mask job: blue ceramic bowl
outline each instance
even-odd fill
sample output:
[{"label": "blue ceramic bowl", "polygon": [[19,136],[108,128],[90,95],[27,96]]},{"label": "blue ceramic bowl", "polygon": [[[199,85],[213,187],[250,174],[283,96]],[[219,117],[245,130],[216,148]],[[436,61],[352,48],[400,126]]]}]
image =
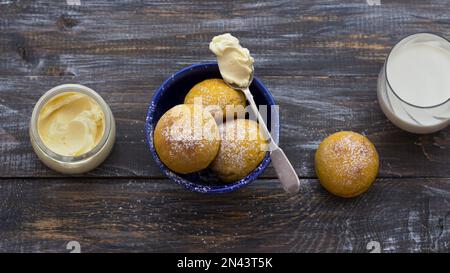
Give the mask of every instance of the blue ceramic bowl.
[{"label": "blue ceramic bowl", "polygon": [[[153,140],[153,132],[156,125],[161,116],[168,110],[176,105],[183,103],[186,95],[194,85],[204,80],[212,78],[221,78],[218,66],[216,62],[195,64],[178,71],[166,80],[155,93],[149,106],[146,118],[145,127],[145,132],[148,146],[154,159],[161,170],[168,178],[190,190],[203,193],[224,193],[236,190],[246,185],[256,179],[266,168],[270,162],[269,152],[256,169],[242,179],[233,183],[221,183],[210,170],[207,169],[196,173],[186,174],[179,174],[172,171],[163,164],[156,153]],[[255,77],[250,88],[252,94],[257,105],[268,105],[268,120],[272,120],[274,128],[270,128],[272,124],[267,124],[272,133],[274,139],[278,144],[279,132],[279,117],[277,112],[270,112],[270,105],[275,105],[275,102],[269,90]]]}]

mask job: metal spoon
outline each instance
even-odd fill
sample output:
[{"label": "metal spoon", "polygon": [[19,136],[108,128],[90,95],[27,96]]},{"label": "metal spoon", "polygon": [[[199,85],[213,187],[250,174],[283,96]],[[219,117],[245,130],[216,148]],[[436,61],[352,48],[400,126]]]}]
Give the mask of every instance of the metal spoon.
[{"label": "metal spoon", "polygon": [[254,70],[252,65],[252,71],[249,82],[248,86],[242,87],[235,85],[237,84],[230,83],[224,80],[231,88],[242,91],[250,105],[252,110],[257,118],[261,128],[262,128],[266,138],[270,141],[269,145],[270,153],[271,160],[276,172],[279,179],[284,189],[288,193],[298,193],[300,186],[300,182],[298,177],[292,165],[281,148],[276,144],[271,135],[259,111],[251,93],[249,87],[253,80]]}]

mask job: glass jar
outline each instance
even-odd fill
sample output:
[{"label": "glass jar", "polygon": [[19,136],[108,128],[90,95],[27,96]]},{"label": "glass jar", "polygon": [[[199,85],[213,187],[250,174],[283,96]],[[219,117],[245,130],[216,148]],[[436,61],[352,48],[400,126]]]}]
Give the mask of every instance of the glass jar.
[{"label": "glass jar", "polygon": [[[392,87],[391,82],[395,76],[393,72],[397,70],[390,71],[392,65],[389,59],[415,46],[424,46],[436,48],[438,50],[442,50],[448,54],[450,59],[450,42],[444,38],[434,34],[426,33],[419,33],[405,37],[393,47],[387,58],[378,78],[378,100],[382,110],[392,123],[404,130],[414,133],[422,134],[435,132],[444,128],[450,124],[450,95],[440,101],[430,105],[418,103],[411,100],[411,96],[407,98]],[[416,81],[420,81],[426,85],[431,78],[424,74],[420,79],[414,79],[414,76],[408,75],[411,71],[413,65],[419,65],[420,62],[416,63],[411,60],[402,72],[402,78],[410,80],[409,86]],[[432,95],[433,90],[425,88],[423,91],[427,97]],[[421,67],[422,70],[431,74],[433,70],[427,71],[427,68]],[[444,90],[445,94],[449,94],[450,90]],[[450,70],[446,73],[450,74]]]},{"label": "glass jar", "polygon": [[[32,146],[39,159],[48,167],[58,172],[66,174],[77,174],[87,172],[95,168],[105,160],[111,151],[115,141],[116,131],[115,121],[112,113],[109,107],[99,94],[93,90],[85,86],[77,84],[63,84],[55,87],[46,92],[38,101],[35,106],[31,118],[29,132]],[[103,112],[105,123],[103,136],[95,147],[86,153],[79,156],[66,156],[58,154],[49,149],[43,142],[39,134],[38,127],[38,119],[42,108],[54,97],[65,92],[76,92],[81,93],[90,97],[99,105]]]}]

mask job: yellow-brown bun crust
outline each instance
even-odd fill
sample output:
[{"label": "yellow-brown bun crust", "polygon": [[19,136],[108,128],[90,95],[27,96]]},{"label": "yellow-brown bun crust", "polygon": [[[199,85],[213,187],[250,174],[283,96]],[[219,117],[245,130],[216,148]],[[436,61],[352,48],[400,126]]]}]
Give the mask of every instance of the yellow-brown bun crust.
[{"label": "yellow-brown bun crust", "polygon": [[196,106],[189,104],[182,104],[174,107],[169,110],[161,117],[156,126],[154,132],[154,145],[157,153],[162,162],[170,169],[178,173],[185,174],[199,171],[208,167],[217,155],[220,145],[220,136],[218,127],[212,115],[201,106]]},{"label": "yellow-brown bun crust", "polygon": [[375,147],[368,138],[355,132],[343,131],[331,135],[324,139],[317,150],[315,156],[315,170],[322,186],[330,192],[338,196],[347,198],[354,197],[363,193],[372,185],[376,178],[379,166],[379,158]]},{"label": "yellow-brown bun crust", "polygon": [[235,90],[230,87],[221,79],[207,79],[195,85],[188,93],[185,98],[184,103],[187,104],[194,104],[195,98],[202,98],[202,105],[207,106],[216,106],[214,107],[209,107],[211,112],[215,118],[220,117],[216,114],[221,111],[221,117],[226,118],[226,110],[227,106],[239,106],[242,110],[246,105],[246,101],[245,96],[242,92]]},{"label": "yellow-brown bun crust", "polygon": [[216,158],[211,165],[211,169],[215,172],[222,181],[227,183],[236,181],[243,178],[255,169],[260,163],[263,160],[268,149],[268,142],[260,130],[258,123],[252,120],[240,119],[236,119],[219,125],[219,129],[221,136],[221,143],[219,152]]}]

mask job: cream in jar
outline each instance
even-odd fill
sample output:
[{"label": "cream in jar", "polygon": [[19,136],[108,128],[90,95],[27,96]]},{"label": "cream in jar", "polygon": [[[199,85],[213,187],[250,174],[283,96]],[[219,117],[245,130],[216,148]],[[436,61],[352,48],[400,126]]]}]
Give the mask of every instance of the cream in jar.
[{"label": "cream in jar", "polygon": [[97,102],[87,95],[75,92],[64,92],[52,98],[44,105],[39,114],[38,121],[38,132],[43,142],[49,149],[58,154],[66,156],[79,156],[88,152],[94,148],[99,142],[104,133],[105,121],[104,114]]},{"label": "cream in jar", "polygon": [[112,148],[115,138],[115,125],[114,118],[110,109],[103,99],[93,90],[81,85],[67,84],[55,87],[43,95],[36,105],[32,117],[30,127],[30,134],[31,142],[36,153],[43,163],[55,170],[62,173],[81,173],[86,172],[96,167],[105,160]]}]

